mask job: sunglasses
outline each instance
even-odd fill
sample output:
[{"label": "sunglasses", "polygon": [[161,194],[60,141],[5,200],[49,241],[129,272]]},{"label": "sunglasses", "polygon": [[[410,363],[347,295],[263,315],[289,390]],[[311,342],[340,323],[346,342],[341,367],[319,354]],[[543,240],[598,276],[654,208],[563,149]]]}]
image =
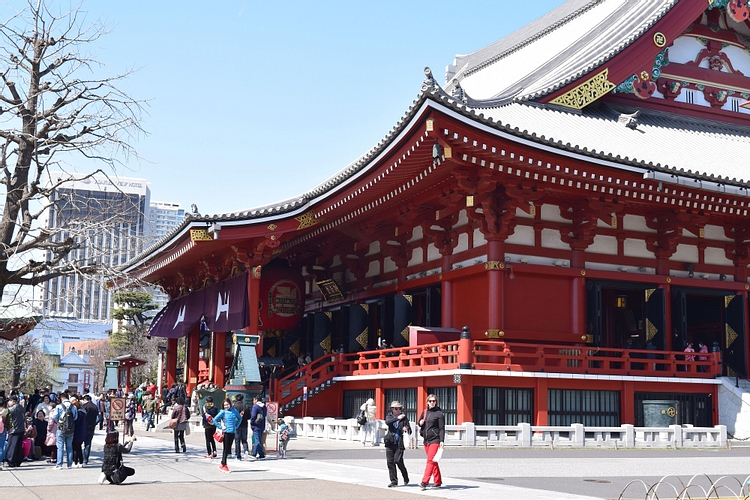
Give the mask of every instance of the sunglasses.
[{"label": "sunglasses", "polygon": [[429,403],[436,403],[437,401],[433,399],[431,399],[426,401]]}]

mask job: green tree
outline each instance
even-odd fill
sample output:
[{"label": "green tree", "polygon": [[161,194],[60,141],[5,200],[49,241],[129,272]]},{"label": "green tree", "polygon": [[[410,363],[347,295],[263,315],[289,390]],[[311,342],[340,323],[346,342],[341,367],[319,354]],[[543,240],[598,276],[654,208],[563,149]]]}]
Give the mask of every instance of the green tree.
[{"label": "green tree", "polygon": [[152,339],[147,336],[150,320],[146,312],[156,310],[159,306],[151,302],[152,296],[146,292],[130,291],[122,291],[113,295],[114,306],[111,311],[111,317],[121,323],[118,328],[110,335],[110,346],[113,356],[130,355],[148,362],[144,365],[131,370],[131,378],[135,383],[147,377],[153,381],[157,376],[158,356],[158,346],[167,343],[162,339]]}]

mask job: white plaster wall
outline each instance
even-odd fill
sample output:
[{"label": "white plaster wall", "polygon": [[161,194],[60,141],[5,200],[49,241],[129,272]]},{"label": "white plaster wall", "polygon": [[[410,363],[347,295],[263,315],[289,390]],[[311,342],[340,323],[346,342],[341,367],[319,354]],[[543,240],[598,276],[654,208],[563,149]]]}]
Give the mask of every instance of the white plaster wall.
[{"label": "white plaster wall", "polygon": [[394,262],[391,257],[386,257],[383,262],[383,272],[386,273],[393,271],[396,271],[398,268],[396,264]]},{"label": "white plaster wall", "polygon": [[464,226],[469,223],[469,221],[467,213],[465,209],[464,209],[460,211],[458,215],[458,219],[456,223],[453,227],[456,228]]},{"label": "white plaster wall", "polygon": [[555,205],[545,204],[540,207],[541,215],[540,214],[541,219],[545,221],[564,222],[569,222],[561,216],[559,206]]},{"label": "white plaster wall", "polygon": [[534,231],[533,227],[525,226],[516,226],[513,234],[506,239],[506,243],[523,245],[530,246],[534,246]]},{"label": "white plaster wall", "polygon": [[420,226],[416,226],[412,231],[412,235],[411,239],[408,240],[408,242],[412,242],[421,240],[423,237],[423,228]]},{"label": "white plaster wall", "polygon": [[342,262],[341,259],[340,255],[336,255],[332,258],[332,262],[331,266],[333,267],[341,265]]},{"label": "white plaster wall", "polygon": [[533,216],[519,208],[516,208],[516,212],[515,216],[518,218],[532,219],[536,218]]},{"label": "white plaster wall", "polygon": [[710,225],[706,225],[704,228],[704,235],[706,240],[713,240],[726,242],[730,242],[733,240],[725,236],[724,228],[720,226]]},{"label": "white plaster wall", "polygon": [[436,260],[443,258],[442,257],[437,249],[434,244],[430,244],[427,249],[427,260],[428,262]]},{"label": "white plaster wall", "polygon": [[341,283],[345,273],[343,272],[335,272],[337,273],[333,273],[333,280],[337,282],[337,283]]},{"label": "white plaster wall", "polygon": [[704,254],[704,260],[706,264],[733,266],[733,262],[729,259],[727,259],[725,252],[723,248],[714,248],[710,247],[705,249]]},{"label": "white plaster wall", "polygon": [[596,235],[591,245],[586,249],[586,253],[593,253],[611,255],[617,255],[617,238],[612,236]]},{"label": "white plaster wall", "polygon": [[649,258],[651,259],[656,257],[652,252],[648,250],[647,245],[645,240],[636,239],[632,239],[628,238],[623,243],[623,254],[627,257]]},{"label": "white plaster wall", "polygon": [[480,246],[485,245],[487,242],[483,234],[480,229],[475,229],[474,232],[473,236],[473,240],[474,248],[476,248]]},{"label": "white plaster wall", "polygon": [[698,263],[699,260],[698,255],[698,247],[693,245],[679,244],[674,254],[670,257],[669,261],[678,261],[683,262]]},{"label": "white plaster wall", "polygon": [[409,266],[417,265],[423,263],[423,252],[422,248],[416,248],[412,250],[412,254],[411,258],[408,263],[408,267]]},{"label": "white plaster wall", "polygon": [[[353,273],[351,273],[348,269],[345,274],[345,282],[347,283],[352,282],[356,280],[356,278]],[[317,291],[317,286],[316,287],[315,285],[314,290]]]},{"label": "white plaster wall", "polygon": [[670,62],[679,63],[685,63],[689,61],[694,61],[698,53],[706,47],[694,37],[690,36],[680,36],[674,41],[672,46],[669,47],[668,57]]},{"label": "white plaster wall", "polygon": [[629,215],[625,215],[623,218],[623,229],[627,230],[647,232],[650,233],[655,233],[658,232],[647,227],[645,218],[641,216]]},{"label": "white plaster wall", "polygon": [[380,253],[380,242],[378,241],[374,241],[370,244],[367,255],[368,256],[374,255]]},{"label": "white plaster wall", "polygon": [[[734,46],[728,46],[721,49],[727,56],[735,70],[746,75],[750,74],[750,56],[741,48]],[[726,68],[722,71],[726,72]]]},{"label": "white plaster wall", "polygon": [[542,229],[541,236],[541,243],[542,247],[547,248],[552,248],[559,249],[570,250],[570,246],[566,243],[562,241],[560,231],[551,229]]},{"label": "white plaster wall", "polygon": [[380,265],[379,261],[373,261],[369,263],[369,268],[365,276],[366,277],[378,276],[380,274]]},{"label": "white plaster wall", "polygon": [[699,234],[695,234],[688,230],[683,228],[681,231],[682,236],[686,238],[698,239],[700,237]]},{"label": "white plaster wall", "polygon": [[469,246],[469,236],[466,232],[459,235],[458,242],[454,250],[454,254],[456,254],[468,250]]}]

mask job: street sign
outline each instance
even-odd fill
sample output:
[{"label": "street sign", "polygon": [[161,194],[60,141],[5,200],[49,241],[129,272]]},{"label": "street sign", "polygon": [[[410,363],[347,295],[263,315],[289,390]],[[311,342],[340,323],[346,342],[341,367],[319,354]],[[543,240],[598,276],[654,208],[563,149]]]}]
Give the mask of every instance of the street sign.
[{"label": "street sign", "polygon": [[125,412],[126,398],[121,398],[114,397],[110,399],[110,420],[125,420]]},{"label": "street sign", "polygon": [[267,421],[275,427],[278,419],[278,402],[269,402],[266,404],[267,414]]}]

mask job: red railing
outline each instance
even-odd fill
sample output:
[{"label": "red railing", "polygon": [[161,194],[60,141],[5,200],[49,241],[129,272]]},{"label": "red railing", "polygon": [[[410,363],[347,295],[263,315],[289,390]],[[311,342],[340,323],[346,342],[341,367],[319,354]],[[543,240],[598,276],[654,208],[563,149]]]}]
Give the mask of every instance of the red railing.
[{"label": "red railing", "polygon": [[[349,375],[370,375],[463,369],[590,374],[658,377],[711,378],[721,375],[720,353],[692,353],[694,360],[685,360],[685,352],[633,349],[600,348],[585,346],[509,343],[498,341],[461,339],[463,340],[373,351],[364,351],[354,354],[340,354],[326,355],[280,379],[277,386],[276,399],[282,405],[295,401],[299,402],[304,386],[310,391],[319,392],[332,384],[335,377]],[[699,360],[702,355],[707,360]]]}]

